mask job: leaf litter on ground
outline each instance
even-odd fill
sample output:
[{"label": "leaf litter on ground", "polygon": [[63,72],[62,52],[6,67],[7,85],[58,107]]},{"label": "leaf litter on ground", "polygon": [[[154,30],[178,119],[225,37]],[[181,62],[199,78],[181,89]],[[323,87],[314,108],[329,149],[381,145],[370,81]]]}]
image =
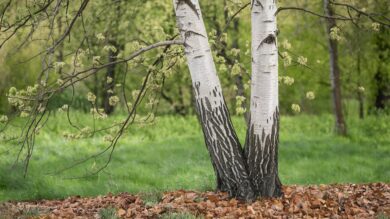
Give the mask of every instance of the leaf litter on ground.
[{"label": "leaf litter on ground", "polygon": [[297,185],[283,186],[284,195],[280,198],[267,198],[259,199],[251,203],[245,203],[228,197],[227,193],[219,192],[200,192],[180,190],[163,193],[160,201],[152,205],[148,204],[138,195],[133,195],[126,193],[122,193],[115,195],[109,194],[104,196],[90,197],[82,197],[76,196],[67,198],[63,200],[47,200],[20,202],[11,201],[0,204],[0,218],[102,218],[102,213],[106,209],[114,209],[114,218],[164,218],[164,215],[181,213],[201,218],[390,218],[390,184],[384,183],[372,183],[370,184],[344,184],[303,186]]}]

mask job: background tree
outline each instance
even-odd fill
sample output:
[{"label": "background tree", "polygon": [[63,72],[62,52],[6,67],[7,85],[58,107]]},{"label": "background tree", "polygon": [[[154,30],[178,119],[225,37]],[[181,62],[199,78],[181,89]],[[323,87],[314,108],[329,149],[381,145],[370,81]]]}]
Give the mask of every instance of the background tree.
[{"label": "background tree", "polygon": [[334,18],[335,14],[329,0],[324,0],[324,9],[326,17],[332,17],[327,19],[327,29],[329,45],[330,69],[330,77],[332,92],[332,96],[333,108],[335,116],[335,122],[336,120],[335,126],[336,132],[342,135],[347,135],[347,129],[345,120],[344,115],[342,101],[340,73],[339,62],[338,64],[339,57],[337,39],[337,31],[339,30],[337,26]]}]

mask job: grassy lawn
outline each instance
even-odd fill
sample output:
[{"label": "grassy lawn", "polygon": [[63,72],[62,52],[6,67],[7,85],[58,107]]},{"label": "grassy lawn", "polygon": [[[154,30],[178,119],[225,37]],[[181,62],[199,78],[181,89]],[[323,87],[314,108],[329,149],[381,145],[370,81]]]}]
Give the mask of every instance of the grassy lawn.
[{"label": "grassy lawn", "polygon": [[[108,167],[98,174],[87,178],[69,179],[87,174],[103,165],[107,158],[106,156],[91,160],[81,165],[59,173],[58,171],[89,155],[100,151],[107,146],[101,135],[79,140],[66,140],[61,135],[66,130],[72,130],[67,124],[65,116],[57,114],[49,123],[36,139],[36,146],[27,178],[23,180],[21,167],[11,167],[18,149],[15,145],[0,143],[0,201],[51,198],[61,198],[71,195],[93,196],[101,194],[123,192],[151,194],[162,191],[180,189],[203,190],[212,190],[214,186],[214,175],[204,143],[200,128],[195,117],[174,117],[170,116],[158,117],[155,125],[137,125],[132,127],[120,141],[113,155],[113,159]],[[333,121],[331,115],[317,116],[302,115],[293,117],[282,117],[281,123],[280,164],[280,174],[283,184],[309,184],[386,182],[390,182],[390,117],[369,117],[364,120],[353,119],[348,121],[349,137],[337,137],[332,134]],[[233,118],[241,140],[245,139],[245,125],[241,118]],[[75,120],[84,125],[91,125],[90,117],[77,113]],[[109,124],[119,117],[115,117],[99,123]]]}]

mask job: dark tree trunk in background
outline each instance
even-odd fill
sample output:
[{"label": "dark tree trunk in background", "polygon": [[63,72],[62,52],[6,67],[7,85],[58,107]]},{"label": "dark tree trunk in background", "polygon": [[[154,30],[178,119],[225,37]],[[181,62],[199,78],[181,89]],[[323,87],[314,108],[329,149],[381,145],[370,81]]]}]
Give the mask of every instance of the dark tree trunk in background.
[{"label": "dark tree trunk in background", "polygon": [[[341,87],[340,72],[338,60],[338,45],[337,41],[331,38],[330,34],[332,28],[336,27],[336,23],[335,19],[328,18],[326,19],[327,23],[327,30],[329,45],[330,72],[330,77],[332,94],[333,106],[334,113],[336,122],[335,127],[337,133],[341,135],[347,135],[347,129],[343,113],[342,98],[341,91]],[[334,13],[332,8],[328,0],[324,0],[324,5],[325,15],[329,17],[333,17]]]},{"label": "dark tree trunk in background", "polygon": [[[109,102],[110,97],[114,96],[115,94],[113,93],[115,86],[115,80],[116,74],[115,76],[116,70],[116,65],[114,64],[109,66],[108,65],[106,72],[106,76],[103,81],[103,97],[102,106],[104,109],[105,113],[109,115],[110,114],[114,111],[114,106],[110,105],[110,100]],[[108,55],[108,63],[117,61],[118,50],[119,50],[115,41],[111,41],[110,45],[111,45],[115,46],[116,50],[116,51],[109,50]],[[112,78],[111,82],[107,81],[107,78]]]},{"label": "dark tree trunk in background", "polygon": [[362,90],[360,90],[361,84],[361,56],[360,49],[357,54],[357,65],[358,85],[357,96],[358,94],[359,112],[359,117],[360,119],[364,119],[364,91]]},{"label": "dark tree trunk in background", "polygon": [[375,106],[376,110],[384,110],[390,106],[390,74],[388,66],[390,62],[390,32],[389,28],[381,27],[380,31],[376,36],[376,45],[378,53],[378,67],[375,74],[374,79],[376,87],[375,94]]},{"label": "dark tree trunk in background", "polygon": [[[63,62],[64,60],[63,53],[64,47],[64,43],[60,43],[58,46],[57,52],[58,50],[57,56],[56,58],[58,62]],[[58,28],[58,32],[60,35],[63,34],[62,25],[62,17],[60,16],[58,16],[57,21]],[[60,76],[62,73],[62,68],[61,66],[57,69],[57,72]]]},{"label": "dark tree trunk in background", "polygon": [[379,70],[378,70],[375,75],[374,78],[377,87],[376,91],[375,102],[375,108],[378,110],[384,110],[386,107],[386,103],[390,98],[390,96],[387,95],[389,89],[387,84],[383,83],[384,80],[385,82],[385,78],[383,74],[384,73]]},{"label": "dark tree trunk in background", "polygon": [[161,91],[161,97],[169,103],[174,109],[175,114],[178,114],[184,116],[188,114],[187,109],[187,108],[184,104],[184,100],[182,88],[180,85],[178,88],[178,103],[174,101],[171,97],[164,92],[164,90]]}]

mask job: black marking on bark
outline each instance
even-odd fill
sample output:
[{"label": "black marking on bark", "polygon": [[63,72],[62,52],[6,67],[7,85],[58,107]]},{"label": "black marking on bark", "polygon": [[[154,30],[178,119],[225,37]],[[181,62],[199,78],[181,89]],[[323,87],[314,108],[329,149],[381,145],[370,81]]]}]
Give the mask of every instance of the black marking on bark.
[{"label": "black marking on bark", "polygon": [[[189,47],[194,48],[187,43],[187,39],[192,36],[195,35],[201,36],[206,38],[207,37],[202,34],[195,31],[189,30],[181,29],[179,30],[184,31],[184,45],[185,47]],[[195,57],[198,58],[203,57],[201,56],[197,56],[199,57]]]},{"label": "black marking on bark", "polygon": [[191,0],[176,0],[178,1],[176,10],[177,10],[179,5],[182,4],[186,4],[194,11],[198,18],[200,18],[200,16],[197,9],[195,4],[193,4]]},{"label": "black marking on bark", "polygon": [[271,34],[267,36],[263,41],[263,42],[267,44],[271,44],[275,43],[276,39],[275,35],[273,34]]},{"label": "black marking on bark", "polygon": [[267,44],[275,44],[276,46],[276,38],[275,34],[269,34],[266,38],[261,41],[257,49],[259,49],[264,43]]},{"label": "black marking on bark", "polygon": [[185,37],[186,39],[190,37],[192,35],[199,35],[197,36],[207,37],[202,34],[195,31],[189,30],[185,30]]},{"label": "black marking on bark", "polygon": [[195,82],[194,85],[194,89],[195,87],[194,92],[195,90],[195,95],[198,96],[200,95],[200,89],[199,91],[200,86],[200,82]]},{"label": "black marking on bark", "polygon": [[265,138],[265,132],[263,128],[262,134],[262,138],[261,136],[262,142],[264,142]]},{"label": "black marking on bark", "polygon": [[212,111],[212,107],[210,102],[208,98],[206,97],[204,98],[207,108],[207,110]]},{"label": "black marking on bark", "polygon": [[245,155],[251,181],[253,185],[256,194],[265,197],[277,197],[282,195],[281,184],[278,175],[278,161],[277,163],[278,155],[279,129],[279,112],[277,106],[271,120],[272,124],[271,133],[266,134],[264,128],[263,128],[261,136],[254,133],[254,125],[249,126],[246,138]]},{"label": "black marking on bark", "polygon": [[[231,196],[246,200],[253,200],[255,196],[254,194],[244,158],[242,149],[235,132],[230,118],[229,113],[219,87],[216,87],[211,90],[215,97],[219,96],[219,102],[215,100],[217,104],[213,107],[211,106],[210,101],[207,97],[200,97],[199,95],[195,95],[195,104],[197,113],[204,135],[205,143],[210,155],[211,161],[217,177],[217,188],[222,191],[226,191]],[[198,92],[201,83],[194,83],[194,92]]]},{"label": "black marking on bark", "polygon": [[252,9],[255,3],[255,2],[260,6],[261,6],[262,9],[264,9],[264,8],[261,2],[259,1],[261,0],[251,0],[251,9]]}]

